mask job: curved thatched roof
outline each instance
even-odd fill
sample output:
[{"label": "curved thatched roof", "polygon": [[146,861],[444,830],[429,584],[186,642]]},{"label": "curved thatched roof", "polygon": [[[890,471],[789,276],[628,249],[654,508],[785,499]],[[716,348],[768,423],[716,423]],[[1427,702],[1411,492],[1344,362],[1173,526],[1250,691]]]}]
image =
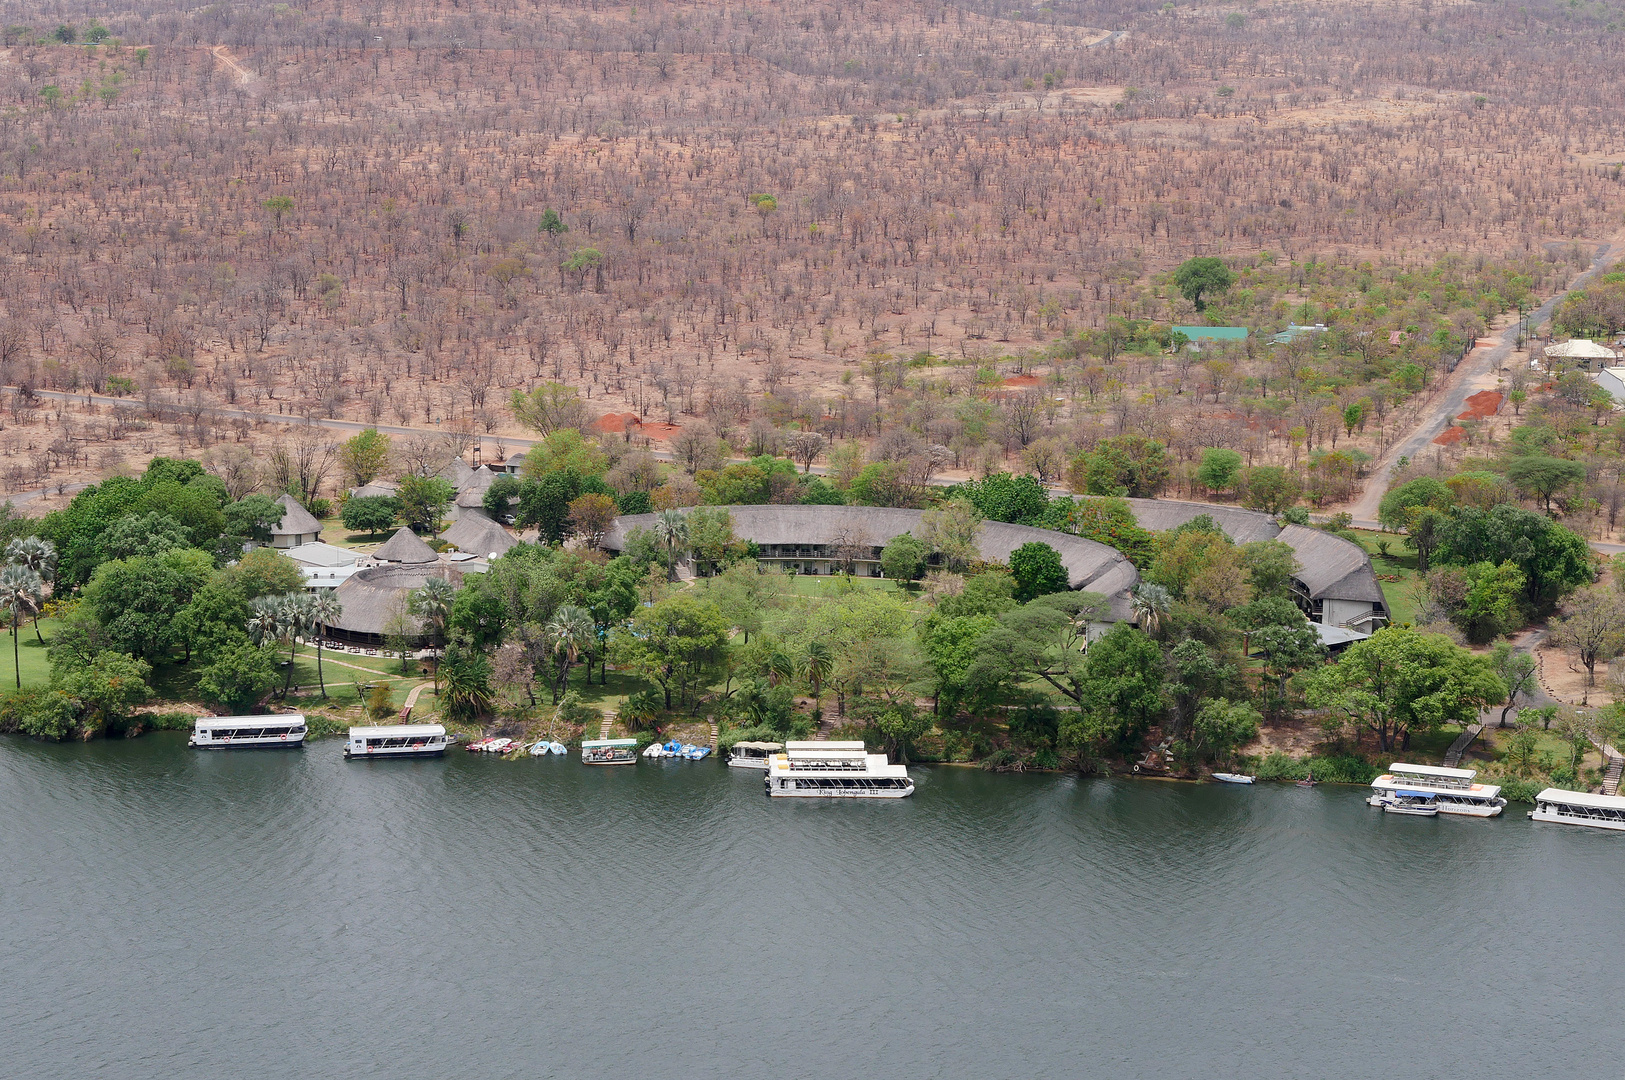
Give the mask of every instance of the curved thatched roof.
[{"label": "curved thatched roof", "polygon": [[[790,505],[727,506],[732,517],[735,536],[764,545],[857,543],[880,548],[897,536],[920,529],[922,510],[873,507]],[[1114,618],[1128,618],[1127,592],[1139,581],[1137,572],[1124,555],[1107,545],[1068,534],[1026,526],[985,521],[977,538],[981,557],[1005,562],[1023,544],[1034,541],[1045,542],[1058,551],[1072,587],[1102,593],[1111,599]],[[626,533],[636,527],[652,528],[656,514],[623,516],[618,518],[604,540],[604,548],[618,552],[624,545]]]},{"label": "curved thatched roof", "polygon": [[404,613],[411,592],[422,587],[431,578],[445,578],[455,585],[460,583],[461,575],[456,569],[437,565],[388,565],[365,568],[355,573],[337,587],[333,594],[342,606],[341,615],[330,624],[336,630],[353,634],[385,635],[391,620],[398,614]]},{"label": "curved thatched roof", "polygon": [[463,517],[440,534],[440,539],[452,544],[460,551],[483,557],[502,554],[521,543],[500,525],[485,516],[472,514]]},{"label": "curved thatched roof", "polygon": [[1272,516],[1266,513],[1229,506],[1169,500],[1129,498],[1124,500],[1131,508],[1139,525],[1145,529],[1157,532],[1169,531],[1205,514],[1229,537],[1238,544],[1276,539],[1281,530]]},{"label": "curved thatched roof", "polygon": [[409,564],[433,563],[438,561],[438,555],[431,547],[404,525],[394,533],[391,538],[372,554],[375,559],[385,562]]}]

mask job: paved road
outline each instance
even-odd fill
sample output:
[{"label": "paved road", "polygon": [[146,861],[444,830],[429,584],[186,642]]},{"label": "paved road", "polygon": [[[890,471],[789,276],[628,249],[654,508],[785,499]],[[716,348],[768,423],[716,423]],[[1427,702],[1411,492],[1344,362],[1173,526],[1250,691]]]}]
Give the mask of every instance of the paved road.
[{"label": "paved road", "polygon": [[[1499,344],[1473,350],[1447,378],[1447,386],[1408,436],[1390,447],[1373,467],[1371,479],[1360,498],[1348,508],[1357,527],[1376,528],[1378,507],[1389,486],[1393,467],[1401,457],[1416,459],[1465,408],[1466,397],[1494,386],[1493,374],[1511,353],[1516,343],[1519,325],[1515,324],[1501,331]],[[1529,315],[1529,325],[1537,327],[1549,318],[1557,305],[1573,290],[1581,288],[1615,260],[1615,244],[1600,244],[1590,268],[1576,278],[1567,290],[1554,296]],[[1617,545],[1593,545],[1602,550],[1625,550]]]}]

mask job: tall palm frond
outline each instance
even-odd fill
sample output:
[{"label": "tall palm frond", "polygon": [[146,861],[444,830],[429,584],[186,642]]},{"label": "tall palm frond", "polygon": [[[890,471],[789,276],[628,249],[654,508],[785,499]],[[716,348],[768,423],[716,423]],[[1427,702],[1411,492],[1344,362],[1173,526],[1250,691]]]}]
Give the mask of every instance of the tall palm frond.
[{"label": "tall palm frond", "polygon": [[20,649],[18,639],[18,628],[23,617],[28,613],[37,612],[42,601],[43,582],[39,574],[25,566],[11,565],[0,571],[0,610],[4,610],[10,617],[14,649],[14,665],[17,688],[21,688],[20,671]]}]

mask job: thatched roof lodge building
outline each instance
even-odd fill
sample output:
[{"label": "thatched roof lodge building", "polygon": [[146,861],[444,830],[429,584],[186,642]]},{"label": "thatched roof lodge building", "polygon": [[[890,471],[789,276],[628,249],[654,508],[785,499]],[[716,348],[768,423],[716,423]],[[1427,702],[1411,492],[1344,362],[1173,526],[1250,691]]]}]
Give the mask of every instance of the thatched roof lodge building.
[{"label": "thatched roof lodge building", "polygon": [[1277,539],[1292,548],[1301,567],[1292,584],[1294,598],[1312,622],[1328,627],[1342,627],[1369,633],[1389,622],[1384,595],[1365,549],[1343,538],[1318,529],[1295,525],[1281,526],[1267,513],[1225,506],[1167,500],[1126,499],[1141,526],[1152,531],[1169,531],[1201,515],[1208,515],[1223,532],[1238,544]]},{"label": "thatched roof lodge building", "polygon": [[342,613],[329,627],[331,637],[361,645],[377,646],[385,643],[397,619],[406,616],[410,594],[424,585],[431,578],[443,578],[460,588],[464,572],[456,567],[438,562],[411,564],[388,564],[368,567],[357,571],[336,588],[334,594],[342,606]]},{"label": "thatched roof lodge building", "polygon": [[[857,576],[880,576],[879,560],[882,547],[899,535],[920,530],[923,511],[876,507],[796,505],[749,505],[726,507],[732,517],[735,536],[757,544],[762,567],[815,575],[836,573],[842,564],[851,563]],[[984,521],[978,537],[979,553],[984,559],[1006,561],[1021,545],[1035,541],[1047,543],[1059,553],[1072,587],[1105,594],[1111,602],[1111,619],[1118,621],[1129,620],[1128,591],[1140,580],[1134,567],[1123,554],[1106,545],[1071,535],[1033,527]],[[624,548],[627,534],[636,527],[653,528],[656,514],[618,517],[603,541],[604,549],[617,553]]]}]

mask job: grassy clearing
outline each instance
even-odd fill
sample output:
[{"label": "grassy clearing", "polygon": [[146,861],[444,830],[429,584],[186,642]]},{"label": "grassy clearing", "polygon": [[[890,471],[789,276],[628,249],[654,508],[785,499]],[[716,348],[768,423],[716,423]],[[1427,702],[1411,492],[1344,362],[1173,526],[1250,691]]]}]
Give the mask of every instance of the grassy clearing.
[{"label": "grassy clearing", "polygon": [[895,581],[889,579],[854,577],[846,579],[836,576],[798,575],[785,575],[786,592],[793,595],[817,598],[833,598],[851,590],[860,590],[899,593],[912,597],[918,595],[917,590],[902,589]]},{"label": "grassy clearing", "polygon": [[[1416,555],[1404,549],[1402,536],[1369,530],[1351,530],[1372,557],[1373,570],[1377,573],[1393,623],[1416,623],[1417,605],[1413,592],[1417,578]],[[1390,554],[1386,556],[1379,553],[1378,543],[1386,543]],[[1399,577],[1398,581],[1383,580],[1390,577]]]},{"label": "grassy clearing", "polygon": [[0,691],[17,688],[19,671],[22,687],[42,686],[49,682],[50,671],[46,653],[58,620],[40,619],[39,630],[47,642],[42,645],[31,622],[19,626],[15,652],[9,625],[0,641],[0,677]]}]

